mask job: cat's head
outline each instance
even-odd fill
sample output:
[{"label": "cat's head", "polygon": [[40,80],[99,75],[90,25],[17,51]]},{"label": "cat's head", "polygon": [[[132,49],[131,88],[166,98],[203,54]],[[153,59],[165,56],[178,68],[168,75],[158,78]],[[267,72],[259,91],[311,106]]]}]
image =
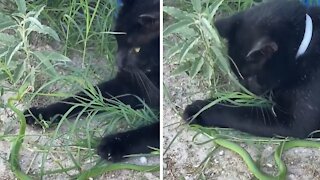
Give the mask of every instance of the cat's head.
[{"label": "cat's head", "polygon": [[160,27],[160,0],[122,0],[123,5],[118,15],[116,23],[115,31],[121,33],[116,36],[118,47],[117,54],[116,58],[118,67],[121,70],[130,71],[138,69],[146,73],[153,71],[158,71],[159,67],[160,47],[160,39],[159,35]]},{"label": "cat's head", "polygon": [[296,0],[274,0],[257,6],[229,17],[218,20],[214,23],[221,36],[227,39],[228,43],[228,53],[231,59],[231,68],[238,77],[239,81],[249,90],[254,93],[260,94],[278,87],[292,76],[296,65],[296,61],[295,57],[304,34],[306,13],[306,8]]}]

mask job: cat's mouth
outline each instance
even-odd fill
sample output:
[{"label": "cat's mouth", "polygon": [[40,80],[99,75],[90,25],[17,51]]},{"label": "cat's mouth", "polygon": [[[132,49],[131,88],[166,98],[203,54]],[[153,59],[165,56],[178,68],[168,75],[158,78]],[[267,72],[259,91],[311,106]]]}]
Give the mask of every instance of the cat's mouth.
[{"label": "cat's mouth", "polygon": [[258,80],[257,76],[252,76],[248,77],[246,79],[240,80],[241,84],[245,87],[251,92],[257,95],[261,95],[265,94],[271,90],[269,89],[267,89],[258,82]]}]

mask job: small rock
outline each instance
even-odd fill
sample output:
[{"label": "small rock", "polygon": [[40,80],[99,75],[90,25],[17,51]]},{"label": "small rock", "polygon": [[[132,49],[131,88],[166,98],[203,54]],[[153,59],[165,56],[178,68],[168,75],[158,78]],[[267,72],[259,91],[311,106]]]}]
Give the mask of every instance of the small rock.
[{"label": "small rock", "polygon": [[269,146],[265,149],[268,151],[272,151],[272,148],[273,147]]},{"label": "small rock", "polygon": [[219,154],[221,156],[225,155],[224,154],[224,151],[220,151]]},{"label": "small rock", "polygon": [[270,168],[274,167],[273,166],[272,164],[268,163],[265,165]]},{"label": "small rock", "polygon": [[292,180],[296,179],[295,175],[293,174],[289,174],[288,177],[289,180]]},{"label": "small rock", "polygon": [[147,164],[147,158],[145,157],[140,157],[140,163],[143,164]]}]

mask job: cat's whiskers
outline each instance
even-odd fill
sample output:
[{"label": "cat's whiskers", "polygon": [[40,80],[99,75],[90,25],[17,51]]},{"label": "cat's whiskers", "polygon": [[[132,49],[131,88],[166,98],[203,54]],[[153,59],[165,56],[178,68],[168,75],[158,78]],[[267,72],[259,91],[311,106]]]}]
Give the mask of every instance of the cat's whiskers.
[{"label": "cat's whiskers", "polygon": [[262,116],[263,120],[265,125],[267,125],[267,118],[266,118],[264,109],[261,107],[258,108],[260,109]]},{"label": "cat's whiskers", "polygon": [[138,69],[131,71],[130,72],[130,73],[135,80],[138,84],[145,92],[147,100],[151,102],[152,100],[150,93],[152,90],[156,89],[148,77],[140,70],[136,70]]},{"label": "cat's whiskers", "polygon": [[135,74],[139,77],[136,79],[140,81],[138,81],[142,86],[142,87],[145,91],[146,94],[149,101],[151,101],[150,95],[149,93],[149,89],[148,89],[149,87],[148,82],[146,87],[146,83],[144,81],[144,80],[148,80],[148,78],[142,78],[141,74],[142,74],[139,70],[138,73]]},{"label": "cat's whiskers", "polygon": [[244,79],[244,78],[241,73],[238,67],[231,57],[229,57],[230,60],[234,66],[240,78]]},{"label": "cat's whiskers", "polygon": [[143,71],[140,71],[140,75],[142,75],[139,77],[143,77],[143,83],[147,85],[148,89],[146,89],[146,91],[151,92],[152,92],[151,96],[152,98],[149,97],[149,101],[153,104],[155,103],[159,103],[159,101],[158,101],[160,97],[159,96],[160,92],[159,90],[147,76]]}]

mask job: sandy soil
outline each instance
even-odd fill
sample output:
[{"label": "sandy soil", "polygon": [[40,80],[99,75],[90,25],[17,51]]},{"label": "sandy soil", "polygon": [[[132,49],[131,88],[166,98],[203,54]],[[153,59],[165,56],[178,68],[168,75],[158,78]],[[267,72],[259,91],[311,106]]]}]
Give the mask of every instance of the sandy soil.
[{"label": "sandy soil", "polygon": [[[196,145],[191,141],[195,133],[184,126],[180,126],[182,123],[181,114],[186,105],[192,102],[192,100],[203,99],[208,93],[205,87],[201,86],[198,80],[193,80],[185,75],[173,76],[170,74],[175,67],[172,65],[164,64],[164,81],[167,91],[167,97],[164,102],[164,133],[164,149],[168,149],[166,153],[164,156],[164,178],[168,180],[180,179],[193,180],[203,176],[208,179],[213,179],[230,180],[235,179],[240,180],[255,179],[239,156],[228,150],[221,148],[217,149],[212,156],[212,158],[205,169],[198,171],[198,167],[211,150],[212,146],[208,145]],[[288,168],[288,172],[287,179],[294,180],[311,180],[320,179],[320,149],[295,148],[284,153],[283,158]],[[273,159],[273,154],[275,146],[267,144],[262,146],[254,144],[241,144],[251,155],[264,171],[272,174],[276,174],[276,168]],[[168,148],[174,138],[181,130],[182,132]],[[201,172],[204,175],[200,176]]]}]

